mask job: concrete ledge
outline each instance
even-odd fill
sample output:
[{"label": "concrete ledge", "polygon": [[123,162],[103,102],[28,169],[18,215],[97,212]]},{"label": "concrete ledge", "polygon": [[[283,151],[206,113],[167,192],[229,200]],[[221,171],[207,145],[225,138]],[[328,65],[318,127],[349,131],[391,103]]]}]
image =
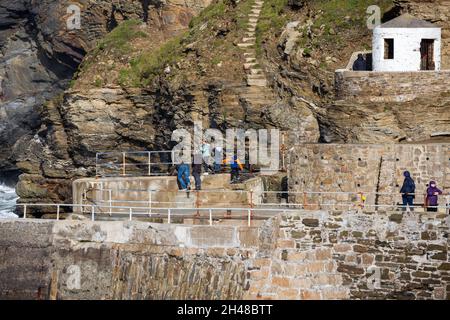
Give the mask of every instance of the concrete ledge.
[{"label": "concrete ledge", "polygon": [[46,247],[58,243],[71,242],[104,244],[108,243],[123,244],[140,244],[199,248],[220,247],[225,248],[248,247],[254,247],[258,245],[258,227],[232,226],[207,226],[164,224],[131,221],[87,221],[26,219],[28,220],[19,219],[14,220],[0,220],[0,228],[2,236],[1,245],[25,244],[36,247]]}]

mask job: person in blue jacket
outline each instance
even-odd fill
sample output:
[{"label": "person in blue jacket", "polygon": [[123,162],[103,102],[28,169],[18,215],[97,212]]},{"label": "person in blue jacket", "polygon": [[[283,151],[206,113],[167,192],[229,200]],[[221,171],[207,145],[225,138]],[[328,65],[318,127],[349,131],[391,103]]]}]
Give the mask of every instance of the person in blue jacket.
[{"label": "person in blue jacket", "polygon": [[415,183],[411,176],[410,172],[405,170],[404,175],[405,179],[404,180],[403,185],[400,191],[402,195],[402,203],[403,201],[402,211],[406,211],[408,206],[410,207],[411,211],[414,211],[415,188]]},{"label": "person in blue jacket", "polygon": [[183,162],[179,165],[177,172],[178,170],[178,177],[179,187],[181,191],[187,191],[187,190],[190,186],[190,169],[189,165]]},{"label": "person in blue jacket", "polygon": [[233,157],[225,159],[223,162],[225,164],[229,164],[231,169],[231,183],[235,183],[239,182],[239,170],[241,170],[241,172],[244,168],[243,164],[239,160],[237,155],[234,155]]}]

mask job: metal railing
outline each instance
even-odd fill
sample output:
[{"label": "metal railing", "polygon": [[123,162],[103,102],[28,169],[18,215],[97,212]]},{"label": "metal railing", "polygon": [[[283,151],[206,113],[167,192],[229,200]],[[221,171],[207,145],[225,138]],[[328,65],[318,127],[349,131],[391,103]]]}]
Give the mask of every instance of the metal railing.
[{"label": "metal railing", "polygon": [[[228,207],[224,208],[196,208],[195,210],[191,208],[172,208],[174,207],[157,208],[158,212],[142,212],[143,207],[121,206],[114,206],[113,209],[126,209],[127,213],[127,217],[129,221],[133,221],[133,218],[143,217],[148,218],[166,218],[168,224],[171,224],[174,219],[178,217],[188,218],[191,217],[198,219],[205,218],[194,211],[208,212],[207,218],[209,222],[209,225],[213,225],[213,221],[218,218],[214,214],[214,212],[222,214],[221,219],[245,218],[248,226],[251,227],[252,220],[255,219],[255,212],[264,213],[265,216],[260,215],[259,217],[268,218],[272,217],[276,213],[286,212],[295,210],[283,209],[285,210],[275,209],[260,209],[238,208],[232,208]],[[41,203],[18,204],[15,206],[23,208],[23,219],[28,219],[28,209],[33,207],[44,208],[56,208],[56,219],[58,222],[61,218],[61,208],[88,208],[90,212],[91,221],[96,221],[101,215],[101,208],[105,208],[105,206],[97,205],[93,204],[89,205],[67,204]],[[245,215],[232,216],[232,211],[237,212],[244,212]],[[123,215],[122,211],[118,212],[114,212],[112,214]],[[53,213],[47,212],[48,215]]]},{"label": "metal railing", "polygon": [[[96,154],[96,176],[107,176],[107,174],[102,174],[102,170],[108,169],[115,170],[113,175],[117,175],[116,170],[119,170],[121,176],[127,176],[129,172],[128,168],[138,168],[143,167],[147,176],[158,175],[157,173],[152,172],[152,166],[174,166],[174,151],[133,151],[131,152],[105,152]],[[164,157],[170,159],[170,161],[162,161],[152,162],[152,156],[159,155],[159,159],[161,159],[161,155],[168,155]],[[106,160],[109,158],[110,161],[106,163],[102,163],[102,160]],[[145,157],[145,161],[138,161],[143,159]]]},{"label": "metal railing", "polygon": [[[187,218],[191,217],[197,219],[205,219],[197,211],[209,213],[206,218],[209,222],[209,225],[213,225],[214,219],[219,219],[216,214],[220,214],[221,219],[245,219],[249,228],[254,218],[260,218],[267,219],[272,217],[276,214],[291,212],[298,212],[299,209],[285,208],[245,208],[233,207],[211,208],[177,208],[169,207],[153,209],[160,212],[142,212],[143,209],[150,210],[151,208],[136,207],[130,206],[114,206],[112,210],[126,210],[125,216],[131,221],[135,218],[143,217],[148,218],[166,218],[169,225],[177,217]],[[96,218],[102,217],[102,213],[101,208],[105,208],[105,206],[97,205],[93,204],[89,205],[65,204],[43,203],[37,203],[33,204],[18,204],[15,206],[23,208],[23,219],[28,219],[28,209],[33,207],[48,208],[56,208],[56,220],[61,220],[61,209],[65,207],[69,209],[79,207],[84,208],[88,208],[91,221],[96,221]],[[375,208],[389,208],[393,206],[389,205],[369,205],[366,207]],[[117,212],[113,211],[112,213],[121,216],[125,215],[123,211]],[[243,215],[232,215],[233,211],[246,213]],[[436,209],[443,208],[448,210],[450,206],[436,206]],[[338,204],[338,206],[346,206],[346,204]],[[52,214],[50,211],[46,214]]]},{"label": "metal railing", "polygon": [[[131,151],[123,152],[119,151],[113,152],[104,152],[96,153],[96,176],[134,176],[138,175],[151,176],[167,175],[172,168],[179,163],[176,160],[175,154],[181,150],[166,150],[164,151]],[[281,168],[273,169],[273,171],[284,171],[286,163],[285,158],[286,148],[284,143],[285,139],[284,134],[282,137],[282,143],[280,147],[280,160]],[[252,165],[249,170],[243,170],[243,173],[252,173]],[[154,171],[152,168],[158,168],[162,173]],[[191,153],[194,151],[186,149],[182,151]],[[224,166],[221,162],[221,168],[225,169],[229,166]],[[156,155],[158,160],[159,161],[154,161]],[[270,169],[263,169],[266,171],[272,171]],[[211,159],[214,159],[214,156],[210,155]],[[107,170],[112,171],[108,174]],[[165,172],[163,169],[165,167]]]},{"label": "metal railing", "polygon": [[[377,209],[385,206],[398,208],[402,206],[401,201],[401,194],[397,193],[363,192],[321,192],[265,191],[229,190],[211,190],[191,191],[155,190],[133,189],[89,189],[92,191],[107,192],[107,198],[95,199],[96,203],[107,204],[111,207],[115,204],[138,205],[142,205],[156,208],[160,205],[187,205],[187,201],[165,201],[157,200],[159,195],[166,195],[170,193],[182,193],[193,194],[192,203],[196,209],[203,206],[214,207],[214,201],[204,202],[205,195],[212,194],[236,194],[242,197],[238,202],[227,201],[227,205],[232,206],[244,206],[249,208],[253,208],[257,206],[264,207],[296,208],[307,209],[317,209],[334,207],[351,209],[354,208],[367,208],[373,207]],[[146,193],[141,199],[146,196],[147,200],[135,200],[123,199],[123,195],[128,192],[137,193]],[[450,195],[444,195],[440,198],[446,198],[446,209],[450,204]],[[120,196],[113,199],[113,190],[121,193],[122,200]],[[417,204],[411,208],[421,208],[426,206]],[[224,205],[218,201],[217,206]],[[417,196],[422,195],[425,201],[425,195],[417,194]],[[277,199],[279,202],[272,202]],[[337,199],[338,195],[342,199]]]}]

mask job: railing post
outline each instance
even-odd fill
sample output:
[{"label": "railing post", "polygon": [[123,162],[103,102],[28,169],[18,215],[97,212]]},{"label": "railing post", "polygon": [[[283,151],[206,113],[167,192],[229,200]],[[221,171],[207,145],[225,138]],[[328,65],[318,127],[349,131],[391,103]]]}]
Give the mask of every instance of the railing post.
[{"label": "railing post", "polygon": [[24,214],[23,218],[26,219],[27,211],[27,205],[24,205]]},{"label": "railing post", "polygon": [[[254,208],[253,199],[253,190],[251,190],[250,193],[250,208],[254,209],[252,208]],[[252,209],[251,214],[253,217],[253,211]]]},{"label": "railing post", "polygon": [[125,152],[122,152],[122,175],[125,176],[126,174],[126,157]]},{"label": "railing post", "polygon": [[98,168],[98,153],[96,153],[96,177],[98,177],[99,176],[98,171],[99,171]]},{"label": "railing post", "polygon": [[111,218],[112,214],[112,190],[108,190],[109,198],[109,215]]},{"label": "railing post", "polygon": [[251,227],[251,211],[249,208],[248,213],[248,227]]},{"label": "railing post", "polygon": [[130,206],[129,211],[129,221],[132,221],[132,209]]},{"label": "railing post", "polygon": [[94,205],[91,205],[91,220],[94,221],[95,221],[95,209]]},{"label": "railing post", "polygon": [[150,218],[152,214],[152,191],[150,190],[148,190],[148,199],[149,210],[148,212]]},{"label": "railing post", "polygon": [[57,220],[59,220],[60,214],[60,206],[58,203],[57,208]]},{"label": "railing post", "polygon": [[200,193],[203,192],[199,190],[195,190],[194,192],[195,198],[195,206],[197,209],[197,211],[195,217],[200,217],[200,210],[198,210],[200,206]]},{"label": "railing post", "polygon": [[212,215],[212,209],[209,209],[209,218],[210,226],[214,225],[213,224]]},{"label": "railing post", "polygon": [[168,209],[168,224],[171,224],[171,209]]},{"label": "railing post", "polygon": [[305,191],[303,194],[303,206],[305,210],[309,210],[306,208],[308,207],[307,200],[307,195]]},{"label": "railing post", "polygon": [[148,176],[151,176],[151,152],[148,152]]}]

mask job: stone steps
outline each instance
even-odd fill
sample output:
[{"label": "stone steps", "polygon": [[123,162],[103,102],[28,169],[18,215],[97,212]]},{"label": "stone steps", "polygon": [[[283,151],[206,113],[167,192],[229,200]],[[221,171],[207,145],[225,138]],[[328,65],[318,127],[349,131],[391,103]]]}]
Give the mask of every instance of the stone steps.
[{"label": "stone steps", "polygon": [[239,43],[238,46],[239,47],[243,48],[252,47],[256,44],[253,43]]},{"label": "stone steps", "polygon": [[250,69],[250,74],[255,75],[259,74],[263,74],[263,70],[261,69]]},{"label": "stone steps", "polygon": [[244,64],[244,68],[245,70],[249,70],[253,68],[251,67],[257,66],[255,65],[259,65],[255,62],[250,62],[252,63],[246,63]]},{"label": "stone steps", "polygon": [[265,79],[247,79],[247,84],[250,86],[267,87],[267,80]]},{"label": "stone steps", "polygon": [[256,38],[255,34],[260,15],[265,1],[255,1],[252,5],[250,12],[247,16],[248,16],[247,30],[242,40],[238,45],[241,48],[246,49],[246,52],[244,53],[245,61],[243,65],[244,69],[247,73],[247,86],[263,87],[267,86],[267,81],[264,75],[263,69],[259,67],[256,57],[256,52],[254,48],[256,44]]},{"label": "stone steps", "polygon": [[[240,97],[246,99],[252,100],[263,99],[267,100],[268,99],[272,99],[273,101],[273,96],[271,92],[267,92],[267,90],[259,88],[253,88],[260,90],[257,92],[244,92],[240,94]],[[252,88],[247,88],[250,89]]]}]

